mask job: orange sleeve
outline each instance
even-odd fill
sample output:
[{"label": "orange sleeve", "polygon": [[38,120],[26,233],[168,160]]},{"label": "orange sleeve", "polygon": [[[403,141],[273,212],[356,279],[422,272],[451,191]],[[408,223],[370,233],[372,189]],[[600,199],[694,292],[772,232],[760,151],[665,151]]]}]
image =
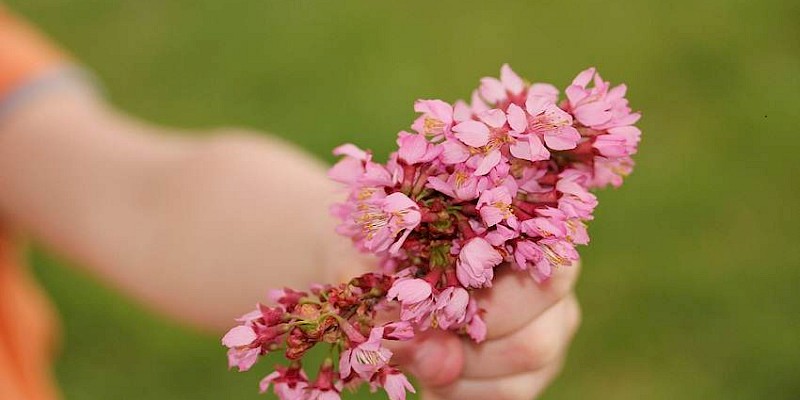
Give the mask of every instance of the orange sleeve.
[{"label": "orange sleeve", "polygon": [[[19,252],[6,229],[0,223],[0,400],[54,400],[60,397],[51,375],[52,348],[58,329],[54,311],[27,267],[18,256]],[[31,27],[12,15],[0,4],[0,103],[17,90],[63,63],[67,58]]]},{"label": "orange sleeve", "polygon": [[27,81],[48,71],[65,62],[68,57],[32,27],[16,17],[0,4],[0,100],[4,98]]}]

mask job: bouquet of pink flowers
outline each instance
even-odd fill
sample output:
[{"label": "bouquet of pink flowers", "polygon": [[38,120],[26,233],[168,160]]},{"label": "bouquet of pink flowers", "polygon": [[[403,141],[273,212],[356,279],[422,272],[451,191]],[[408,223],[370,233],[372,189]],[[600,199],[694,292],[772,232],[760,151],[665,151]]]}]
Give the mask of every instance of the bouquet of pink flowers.
[{"label": "bouquet of pink flowers", "polygon": [[[481,311],[471,292],[491,286],[496,267],[527,271],[536,282],[547,280],[554,268],[567,268],[579,259],[575,246],[589,243],[585,222],[592,219],[597,200],[590,190],[611,185],[617,187],[631,170],[641,131],[633,125],[641,116],[627,105],[625,84],[613,87],[591,68],[581,72],[565,90],[566,99],[559,101],[559,91],[551,84],[526,82],[504,64],[499,78],[483,77],[469,104],[460,100],[452,105],[440,100],[418,100],[413,109],[420,114],[411,127],[413,132],[400,131],[397,140],[398,149],[385,164],[376,163],[369,152],[347,143],[333,150],[343,158],[330,171],[328,176],[346,187],[347,200],[332,207],[332,213],[342,221],[336,231],[351,238],[357,249],[379,256],[380,270],[337,285],[313,285],[307,292],[288,289],[272,292],[273,305],[264,305],[236,320],[240,323],[221,339],[228,350],[229,365],[245,372],[266,353],[283,351],[290,364],[278,367],[261,381],[262,393],[271,385],[282,400],[340,399],[342,389],[368,383],[373,390],[381,386],[392,400],[404,399],[413,386],[392,361],[392,352],[382,344],[384,340],[401,341],[411,340],[417,332],[432,329],[448,330],[480,342],[487,334]],[[323,342],[331,348],[315,379],[310,380],[301,363],[308,350]],[[396,319],[378,323],[377,314],[399,308]]]}]

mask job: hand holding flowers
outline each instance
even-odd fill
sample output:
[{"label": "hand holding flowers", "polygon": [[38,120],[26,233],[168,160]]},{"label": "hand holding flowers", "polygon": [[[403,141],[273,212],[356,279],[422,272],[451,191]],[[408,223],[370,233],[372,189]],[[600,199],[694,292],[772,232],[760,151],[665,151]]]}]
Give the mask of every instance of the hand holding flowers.
[{"label": "hand holding flowers", "polygon": [[[342,389],[365,383],[374,389],[382,387],[392,400],[402,399],[414,389],[397,367],[399,361],[410,362],[415,370],[422,364],[402,359],[426,354],[400,346],[396,354],[385,343],[410,341],[441,350],[459,345],[451,368],[441,367],[431,374],[416,370],[425,385],[436,388],[431,392],[454,398],[491,398],[490,390],[533,392],[559,369],[549,364],[543,374],[539,365],[528,364],[546,359],[543,350],[561,354],[564,340],[547,342],[549,336],[569,337],[577,322],[577,302],[569,294],[579,256],[574,246],[589,243],[585,222],[591,220],[598,200],[589,190],[619,184],[631,170],[641,131],[633,125],[640,117],[628,107],[624,85],[612,87],[591,68],[580,73],[565,91],[566,98],[558,103],[558,90],[549,84],[528,84],[504,64],[500,78],[483,78],[469,105],[461,100],[452,105],[440,100],[419,100],[414,108],[420,115],[412,125],[413,132],[398,133],[398,148],[384,165],[374,162],[370,153],[348,143],[333,151],[343,157],[328,173],[347,190],[347,199],[330,210],[341,221],[336,231],[351,238],[358,250],[379,256],[381,272],[370,272],[339,285],[317,285],[304,292],[284,289],[273,294],[274,306],[261,306],[237,320],[241,323],[223,337],[231,366],[245,371],[267,352],[282,351],[290,362],[262,380],[261,390],[271,387],[281,399],[339,399]],[[308,349],[326,343],[332,350],[313,381],[303,370],[302,361]],[[501,367],[483,370],[467,361],[482,353],[484,357],[509,358]],[[456,332],[485,347],[463,347],[453,336],[443,337],[436,331]],[[397,319],[379,323],[377,315],[399,310]],[[508,376],[493,386],[479,380]],[[513,352],[527,356],[521,362]]]}]

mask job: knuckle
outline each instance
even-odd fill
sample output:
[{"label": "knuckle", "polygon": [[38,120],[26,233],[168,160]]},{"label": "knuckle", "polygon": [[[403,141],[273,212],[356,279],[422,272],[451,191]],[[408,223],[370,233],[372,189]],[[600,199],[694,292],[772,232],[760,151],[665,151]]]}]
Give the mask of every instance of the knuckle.
[{"label": "knuckle", "polygon": [[535,383],[532,377],[527,375],[519,377],[513,381],[498,385],[496,391],[497,397],[492,397],[497,400],[527,400],[532,398],[535,394]]},{"label": "knuckle", "polygon": [[547,295],[551,301],[555,302],[565,298],[573,291],[580,269],[579,264],[576,263],[575,265],[562,268],[556,271],[551,279],[544,284]]},{"label": "knuckle", "polygon": [[570,337],[578,330],[582,323],[582,311],[579,302],[573,297],[570,301],[567,311],[567,326]]},{"label": "knuckle", "polygon": [[544,366],[557,357],[561,349],[560,337],[553,329],[540,329],[528,335],[521,336],[517,341],[513,356],[518,367],[525,370],[535,370]]}]

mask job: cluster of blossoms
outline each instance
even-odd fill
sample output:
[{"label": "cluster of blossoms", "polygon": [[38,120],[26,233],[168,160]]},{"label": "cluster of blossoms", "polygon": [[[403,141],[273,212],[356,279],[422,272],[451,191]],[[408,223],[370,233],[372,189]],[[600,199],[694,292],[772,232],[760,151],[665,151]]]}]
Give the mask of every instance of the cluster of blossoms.
[{"label": "cluster of blossoms", "polygon": [[[641,117],[628,106],[623,85],[613,87],[591,68],[581,72],[565,90],[565,99],[559,101],[559,91],[552,85],[540,83],[528,84],[504,64],[499,78],[483,78],[470,103],[459,101],[452,105],[440,100],[418,100],[413,108],[420,114],[411,127],[413,132],[400,131],[397,140],[398,148],[384,165],[374,162],[370,153],[347,143],[333,152],[344,157],[330,171],[328,176],[347,187],[347,201],[333,206],[332,213],[342,221],[336,231],[351,238],[358,250],[378,255],[382,271],[363,275],[343,285],[314,287],[307,293],[286,289],[275,294],[275,307],[262,306],[239,319],[240,324],[223,337],[231,365],[246,371],[261,355],[282,349],[291,365],[279,368],[261,381],[262,392],[272,383],[275,393],[283,400],[340,399],[341,389],[367,383],[374,389],[382,387],[392,400],[405,399],[406,391],[414,391],[406,378],[390,361],[393,353],[382,344],[384,340],[410,341],[416,333],[429,329],[450,330],[479,342],[487,336],[481,310],[472,294],[474,290],[491,286],[496,269],[503,265],[529,273],[538,283],[548,279],[554,269],[570,266],[579,259],[575,246],[589,243],[585,222],[592,219],[597,200],[590,190],[611,185],[617,187],[631,170],[641,131],[633,125]],[[332,355],[323,362],[316,379],[310,382],[299,362],[308,349],[319,343],[330,343]],[[377,312],[399,307],[399,320],[378,324]]]}]

